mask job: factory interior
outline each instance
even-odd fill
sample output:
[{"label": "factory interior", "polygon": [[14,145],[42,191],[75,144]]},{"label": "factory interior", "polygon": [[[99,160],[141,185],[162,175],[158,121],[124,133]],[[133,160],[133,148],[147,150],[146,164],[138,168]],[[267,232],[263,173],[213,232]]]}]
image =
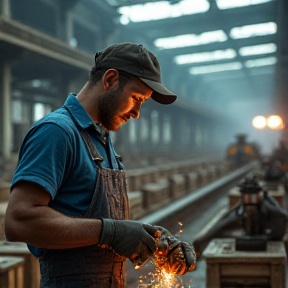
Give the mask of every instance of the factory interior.
[{"label": "factory interior", "polygon": [[156,55],[161,67],[161,82],[178,96],[172,105],[161,105],[149,98],[143,105],[139,119],[131,119],[118,130],[109,132],[113,145],[123,164],[128,184],[128,197],[131,219],[164,227],[195,248],[197,264],[194,270],[167,283],[154,273],[155,263],[150,262],[138,271],[130,260],[126,260],[126,288],[219,288],[253,287],[288,288],[288,282],[288,111],[288,0],[15,0],[0,0],[0,272],[0,288],[40,288],[40,273],[38,259],[29,252],[26,243],[7,241],[4,230],[5,215],[9,202],[11,184],[19,159],[19,154],[23,139],[32,126],[48,114],[62,107],[70,93],[78,94],[87,81],[94,62],[94,54],[113,44],[127,42],[140,44]]}]

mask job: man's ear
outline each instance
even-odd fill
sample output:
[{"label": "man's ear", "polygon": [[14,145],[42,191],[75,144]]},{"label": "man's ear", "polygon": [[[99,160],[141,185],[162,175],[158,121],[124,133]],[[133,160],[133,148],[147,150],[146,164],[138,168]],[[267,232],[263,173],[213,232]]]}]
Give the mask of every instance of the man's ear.
[{"label": "man's ear", "polygon": [[110,68],[111,69],[106,70],[102,78],[102,82],[104,90],[107,90],[111,88],[116,85],[119,85],[119,73],[116,69]]}]

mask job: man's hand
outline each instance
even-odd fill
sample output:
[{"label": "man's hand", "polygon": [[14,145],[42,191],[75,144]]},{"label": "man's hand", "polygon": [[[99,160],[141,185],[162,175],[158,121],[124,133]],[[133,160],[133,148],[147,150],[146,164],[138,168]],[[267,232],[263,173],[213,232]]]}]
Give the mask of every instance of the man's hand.
[{"label": "man's hand", "polygon": [[158,227],[148,224],[143,224],[136,221],[128,220],[122,220],[102,219],[103,226],[99,244],[104,245],[110,248],[117,254],[125,257],[130,259],[136,266],[140,266],[147,262],[156,250],[156,241],[154,237]]},{"label": "man's hand", "polygon": [[193,271],[196,267],[196,255],[193,246],[188,243],[181,241],[180,241],[175,248],[171,250],[171,251],[168,255],[168,257],[170,269],[174,274],[180,275],[184,275],[185,273]]},{"label": "man's hand", "polygon": [[102,219],[103,226],[99,244],[110,248],[117,254],[130,259],[138,268],[147,262],[151,256],[154,256],[156,264],[159,268],[178,275],[182,275],[195,269],[196,264],[196,257],[194,249],[190,244],[181,241],[170,233],[169,231],[162,227],[148,224],[143,224],[136,221],[128,220],[124,220]]},{"label": "man's hand", "polygon": [[154,226],[157,228],[156,237],[156,242],[155,261],[159,268],[165,270],[166,272],[175,274],[179,275],[183,275],[187,272],[194,270],[196,266],[196,255],[193,246],[185,242],[181,241],[164,228],[158,226]]}]

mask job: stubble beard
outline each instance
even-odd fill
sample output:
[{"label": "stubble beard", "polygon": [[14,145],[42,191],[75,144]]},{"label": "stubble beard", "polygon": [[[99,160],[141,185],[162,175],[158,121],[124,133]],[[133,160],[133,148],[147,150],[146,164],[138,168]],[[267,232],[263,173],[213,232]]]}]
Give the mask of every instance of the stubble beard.
[{"label": "stubble beard", "polygon": [[122,123],[116,119],[117,113],[117,112],[119,105],[120,94],[121,92],[119,88],[116,90],[107,92],[102,95],[102,101],[100,101],[99,112],[99,117],[101,125],[107,130],[110,131],[116,131],[120,129],[122,125]]}]

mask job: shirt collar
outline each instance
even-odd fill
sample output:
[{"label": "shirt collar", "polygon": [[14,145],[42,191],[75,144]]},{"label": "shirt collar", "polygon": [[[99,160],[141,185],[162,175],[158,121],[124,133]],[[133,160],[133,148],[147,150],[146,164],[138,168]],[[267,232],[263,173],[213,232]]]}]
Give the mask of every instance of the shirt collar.
[{"label": "shirt collar", "polygon": [[89,128],[87,127],[93,126],[103,137],[107,132],[103,126],[99,124],[94,122],[85,109],[82,105],[77,99],[75,94],[70,94],[66,100],[64,104],[64,108],[66,106],[70,111],[73,115],[80,126],[84,129]]}]

